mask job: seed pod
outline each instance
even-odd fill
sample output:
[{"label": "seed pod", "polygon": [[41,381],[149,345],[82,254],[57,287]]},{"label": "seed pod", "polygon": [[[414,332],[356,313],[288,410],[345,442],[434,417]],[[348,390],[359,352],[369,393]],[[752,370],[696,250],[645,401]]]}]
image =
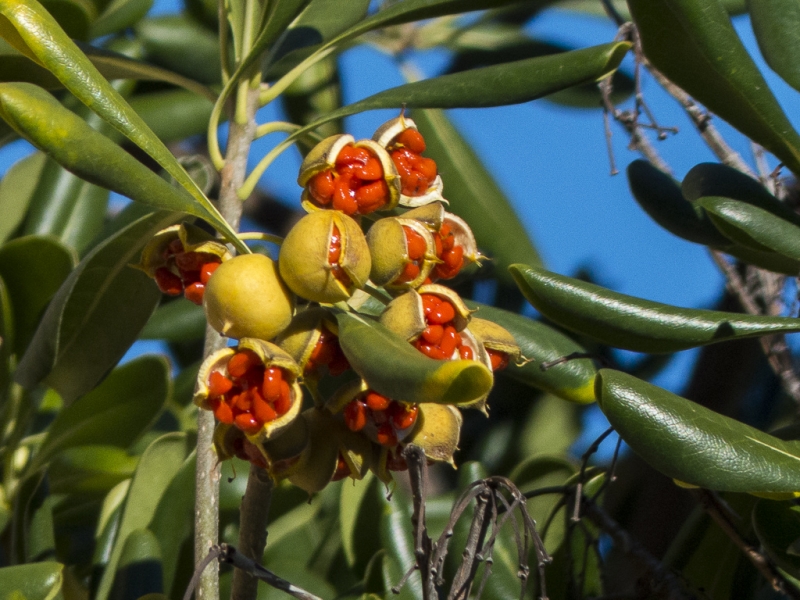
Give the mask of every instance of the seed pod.
[{"label": "seed pod", "polygon": [[352,136],[344,134],[326,138],[311,150],[301,165],[298,184],[303,187],[302,205],[309,212],[330,208],[341,211],[348,215],[363,215],[379,210],[387,210],[396,206],[400,196],[400,181],[395,167],[388,153],[380,146],[371,140],[363,140],[356,142]]},{"label": "seed pod", "polygon": [[484,347],[489,355],[493,371],[504,369],[510,360],[519,364],[521,360],[521,351],[512,334],[500,325],[488,320],[473,317],[468,325],[469,330]]},{"label": "seed pod", "polygon": [[275,263],[269,257],[259,254],[238,255],[227,261],[215,271],[208,281],[203,304],[209,324],[222,335],[235,339],[250,338],[270,340],[286,328],[291,321],[294,301],[279,275]]},{"label": "seed pod", "polygon": [[297,380],[301,372],[296,362],[286,353],[275,345],[258,339],[243,338],[237,349],[227,348],[214,353],[203,362],[198,373],[197,390],[192,401],[201,408],[213,411],[217,420],[225,424],[234,425],[243,431],[250,442],[256,443],[280,434],[299,414],[302,402],[302,391]]},{"label": "seed pod", "polygon": [[286,237],[281,247],[279,259],[280,274],[290,289],[303,298],[320,303],[333,303],[348,299],[354,289],[363,287],[368,279],[371,267],[371,259],[366,239],[359,226],[353,219],[338,211],[317,211],[304,216],[292,229]]},{"label": "seed pod", "polygon": [[421,156],[425,149],[425,143],[414,122],[402,114],[380,126],[373,136],[373,140],[388,151],[401,180],[400,206],[416,207],[437,201],[443,201],[442,193],[443,183],[434,160]]},{"label": "seed pod", "polygon": [[259,445],[253,443],[249,441],[243,431],[233,425],[219,422],[215,428],[213,440],[218,459],[221,461],[232,459],[234,457],[247,461],[256,466],[266,469],[268,469],[268,463]]},{"label": "seed pod", "polygon": [[405,444],[413,444],[422,448],[427,458],[437,462],[446,462],[454,466],[453,455],[458,448],[458,444],[462,419],[460,411],[453,406],[433,403],[424,403],[419,405],[420,415],[417,425],[405,441]]},{"label": "seed pod", "polygon": [[170,227],[161,231],[144,247],[139,265],[134,265],[154,279],[162,292],[172,296],[183,294],[190,300],[198,305],[202,303],[206,284],[217,267],[232,257],[226,246],[205,231],[193,225],[186,223]]},{"label": "seed pod", "polygon": [[423,223],[410,219],[396,217],[381,219],[372,225],[366,236],[372,260],[370,278],[376,285],[383,286],[388,290],[403,290],[417,287],[425,281],[438,261],[435,252],[435,246],[432,234]]}]

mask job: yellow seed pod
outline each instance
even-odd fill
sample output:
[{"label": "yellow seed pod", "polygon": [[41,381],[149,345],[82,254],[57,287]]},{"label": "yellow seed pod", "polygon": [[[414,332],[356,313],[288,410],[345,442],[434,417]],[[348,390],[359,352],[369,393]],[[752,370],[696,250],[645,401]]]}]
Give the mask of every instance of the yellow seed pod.
[{"label": "yellow seed pod", "polygon": [[424,314],[423,302],[419,293],[414,290],[410,290],[397,297],[389,303],[381,314],[379,319],[380,323],[409,342],[415,341],[427,326]]},{"label": "yellow seed pod", "polygon": [[294,305],[294,299],[279,276],[275,263],[269,257],[259,254],[248,254],[235,257],[221,264],[212,275],[206,286],[203,304],[209,324],[222,335],[236,339],[247,337],[270,340],[283,331],[291,321]]},{"label": "yellow seed pod", "polygon": [[381,219],[372,225],[366,236],[372,260],[370,278],[376,285],[383,286],[390,291],[403,290],[419,287],[426,279],[437,262],[434,240],[430,230],[421,222],[400,217]]},{"label": "yellow seed pod", "polygon": [[506,354],[517,363],[521,361],[521,350],[514,337],[510,332],[501,326],[491,321],[475,317],[471,318],[468,328],[475,337],[487,349]]},{"label": "yellow seed pod", "polygon": [[431,294],[451,303],[455,310],[454,327],[460,332],[465,329],[470,321],[473,311],[469,309],[459,295],[453,290],[445,286],[437,284],[427,284],[418,288],[417,291],[420,295]]},{"label": "yellow seed pod", "polygon": [[368,279],[371,267],[371,258],[365,237],[356,221],[339,211],[317,211],[304,216],[291,230],[280,247],[279,266],[281,277],[295,294],[311,301],[322,303],[332,303],[347,300],[355,289],[363,287]]},{"label": "yellow seed pod", "polygon": [[427,458],[437,462],[446,462],[454,466],[453,456],[458,447],[459,438],[462,421],[461,412],[455,407],[450,405],[431,403],[421,403],[419,407],[419,415],[416,426],[404,443],[416,445],[423,449]]}]

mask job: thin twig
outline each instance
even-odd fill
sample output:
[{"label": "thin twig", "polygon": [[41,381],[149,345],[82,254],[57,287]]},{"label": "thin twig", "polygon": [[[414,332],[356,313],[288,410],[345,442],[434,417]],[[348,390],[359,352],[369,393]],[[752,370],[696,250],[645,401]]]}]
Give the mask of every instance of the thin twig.
[{"label": "thin twig", "polygon": [[420,573],[422,580],[424,600],[434,600],[437,599],[435,577],[432,571],[433,563],[433,551],[431,538],[427,534],[425,511],[427,475],[427,459],[423,450],[416,445],[408,445],[403,451],[408,467],[413,499],[413,508],[412,523],[414,531],[415,544],[416,566]]},{"label": "thin twig", "polygon": [[482,489],[476,497],[476,504],[473,518],[467,538],[467,544],[462,554],[463,560],[454,577],[448,600],[466,600],[469,596],[470,589],[478,567],[478,561],[476,556],[486,533],[488,523],[486,519],[489,507],[489,490]]},{"label": "thin twig", "polygon": [[[274,484],[273,480],[264,469],[255,465],[251,465],[246,490],[240,509],[240,523],[238,545],[240,554],[257,562],[261,561],[266,544],[268,515]],[[257,578],[245,570],[236,570],[233,575],[233,580],[231,598],[235,600],[248,600],[257,596]]]},{"label": "thin twig", "polygon": [[795,586],[761,553],[752,545],[745,540],[730,520],[724,513],[724,509],[720,505],[721,500],[716,493],[705,489],[692,489],[691,493],[703,507],[709,515],[769,583],[775,591],[795,600],[800,600],[800,590]]},{"label": "thin twig", "polygon": [[299,600],[321,600],[320,598],[309,592],[276,575],[256,562],[248,558],[236,550],[236,548],[227,544],[220,544],[221,553],[219,559],[222,562],[233,565],[236,569],[241,570],[246,572],[255,578],[262,581],[275,588],[283,591]]}]

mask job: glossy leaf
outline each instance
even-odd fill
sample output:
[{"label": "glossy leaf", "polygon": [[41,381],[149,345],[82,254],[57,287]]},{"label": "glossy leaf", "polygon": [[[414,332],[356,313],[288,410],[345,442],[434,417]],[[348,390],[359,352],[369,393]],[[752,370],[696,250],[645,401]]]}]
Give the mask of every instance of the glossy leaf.
[{"label": "glossy leaf", "polygon": [[[34,0],[0,0],[0,13],[3,17],[0,35],[22,52],[50,70],[70,92],[151,156],[193,197],[192,209],[185,211],[207,220],[242,252],[250,252],[245,244],[236,237],[235,233],[180,165],[163,143],[152,132],[121,96],[103,77],[46,11]],[[41,118],[39,111],[34,112]]]},{"label": "glossy leaf", "polygon": [[425,137],[427,148],[426,154],[434,158],[440,171],[448,175],[447,197],[450,202],[449,210],[459,215],[469,223],[476,237],[479,247],[491,257],[497,276],[507,282],[512,283],[506,268],[512,263],[523,261],[527,264],[541,265],[541,259],[530,237],[518,217],[511,203],[470,145],[452,124],[444,111],[436,110],[416,110],[413,116],[416,123]]},{"label": "glossy leaf", "polygon": [[792,493],[800,490],[800,442],[784,441],[619,371],[603,369],[598,373],[597,386],[598,403],[609,421],[625,442],[650,465],[667,476],[692,485],[723,491],[762,493]]},{"label": "glossy leaf", "polygon": [[138,462],[138,457],[129,455],[124,449],[109,445],[86,445],[67,448],[61,451],[53,458],[48,470],[48,481],[52,494],[105,494],[116,485],[132,476]]},{"label": "glossy leaf", "polygon": [[166,143],[176,142],[190,136],[205,133],[207,124],[210,117],[213,104],[205,98],[184,90],[171,90],[137,95],[130,99],[131,107],[136,111],[159,138]]},{"label": "glossy leaf", "polygon": [[570,360],[543,371],[540,365],[577,353],[587,353],[585,348],[564,334],[538,321],[504,310],[472,302],[466,302],[471,309],[477,309],[475,316],[499,324],[511,333],[520,347],[522,356],[531,361],[521,367],[511,364],[504,373],[535,388],[552,393],[564,399],[580,403],[589,403],[594,401],[594,378],[597,371],[591,359],[580,359]]},{"label": "glossy leaf", "polygon": [[161,593],[163,587],[163,577],[161,561],[162,555],[158,540],[151,530],[141,528],[130,532],[125,541],[119,560],[112,589],[109,594],[109,600],[154,600],[145,595]]},{"label": "glossy leaf", "polygon": [[153,516],[164,492],[180,469],[188,453],[188,443],[184,433],[172,433],[162,436],[149,445],[141,457],[130,486],[113,548],[95,596],[96,600],[107,600],[126,541],[133,531],[147,527]]},{"label": "glossy leaf", "polygon": [[25,217],[45,161],[45,155],[37,152],[19,161],[10,168],[0,181],[0,210],[4,216],[0,223],[0,243],[6,240],[17,228]]},{"label": "glossy leaf", "polygon": [[647,58],[672,81],[725,120],[777,156],[795,173],[800,172],[800,136],[795,132],[753,61],[748,54],[737,35],[724,8],[717,2],[698,2],[694,0],[629,0],[628,4],[634,21],[637,26]]},{"label": "glossy leaf", "polygon": [[142,339],[162,339],[172,342],[187,341],[201,339],[205,334],[207,322],[202,308],[184,298],[180,298],[159,307],[148,321],[141,334]]},{"label": "glossy leaf", "polygon": [[59,392],[67,404],[94,387],[127,350],[136,338],[159,301],[160,293],[148,276],[129,265],[138,260],[141,248],[158,231],[178,220],[175,214],[160,212],[138,219],[92,250],[73,271],[50,304],[16,372],[16,379],[24,387],[31,387],[44,379]]},{"label": "glossy leaf", "polygon": [[61,590],[63,582],[63,571],[64,565],[54,562],[37,562],[33,563],[0,568],[0,579],[3,583],[4,593],[3,600],[21,599],[28,600],[53,600]]},{"label": "glossy leaf", "polygon": [[115,369],[99,386],[61,411],[49,427],[45,439],[29,468],[32,472],[45,463],[58,452],[71,447],[102,444],[126,449],[144,433],[159,415],[169,397],[170,391],[169,367],[165,358],[153,356],[144,356]]},{"label": "glossy leaf", "polygon": [[111,34],[122,30],[134,24],[144,17],[152,6],[154,0],[113,0],[107,4],[103,11],[95,21],[91,24],[90,31],[90,38],[96,38]]},{"label": "glossy leaf", "polygon": [[751,23],[761,52],[769,66],[794,88],[800,90],[800,18],[800,7],[797,3],[790,0],[748,0],[747,5],[749,10]]},{"label": "glossy leaf", "polygon": [[698,204],[703,207],[710,216],[719,230],[740,245],[747,246],[759,251],[773,251],[796,261],[800,261],[800,227],[777,217],[766,211],[749,204],[725,198],[707,197],[699,200]]},{"label": "glossy leaf", "polygon": [[74,253],[53,238],[41,236],[26,236],[8,242],[0,248],[0,274],[7,288],[7,292],[13,308],[15,333],[14,338],[14,350],[20,354],[30,341],[37,327],[41,314],[72,270],[76,258]]},{"label": "glossy leaf", "polygon": [[537,268],[523,265],[512,265],[511,271],[522,292],[535,308],[549,319],[570,330],[587,335],[611,346],[642,352],[671,352],[728,340],[754,337],[778,332],[787,333],[800,331],[800,320],[792,318],[742,314],[698,309],[685,309],[620,294],[599,286]]},{"label": "glossy leaf", "polygon": [[425,356],[404,340],[377,322],[349,313],[338,313],[337,317],[340,345],[351,366],[374,390],[393,399],[414,402],[427,402],[457,404],[467,404],[483,397],[491,388],[493,379],[490,371],[481,363],[466,360],[438,361]]},{"label": "glossy leaf", "polygon": [[798,552],[798,542],[800,542],[800,507],[794,506],[786,502],[779,502],[768,500],[759,500],[754,508],[752,517],[754,530],[762,546],[772,561],[795,578],[800,578],[800,552]]}]

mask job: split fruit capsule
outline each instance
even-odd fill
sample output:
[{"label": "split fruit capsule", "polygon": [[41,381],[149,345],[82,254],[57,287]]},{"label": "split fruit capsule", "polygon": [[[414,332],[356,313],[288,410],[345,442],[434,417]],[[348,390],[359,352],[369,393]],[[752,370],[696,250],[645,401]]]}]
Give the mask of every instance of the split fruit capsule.
[{"label": "split fruit capsule", "polygon": [[358,223],[344,213],[333,210],[312,212],[302,218],[291,230],[281,245],[279,263],[281,277],[295,294],[308,300],[321,303],[333,303],[348,299],[355,289],[363,287],[368,280],[371,267],[371,259],[366,239]]},{"label": "split fruit capsule", "polygon": [[399,201],[402,206],[414,207],[437,201],[443,201],[442,193],[443,185],[435,160],[421,155],[426,149],[425,141],[413,120],[402,115],[385,123],[375,132],[372,139],[387,150],[400,177],[402,194]]},{"label": "split fruit capsule", "polygon": [[437,263],[434,239],[432,234],[424,224],[415,220],[396,217],[381,219],[372,225],[366,236],[372,260],[370,279],[377,285],[383,286],[390,290],[399,290],[419,287],[426,280]]},{"label": "split fruit capsule", "polygon": [[335,326],[329,319],[328,311],[319,307],[307,309],[297,314],[287,329],[275,340],[276,344],[292,356],[303,370],[303,375],[307,384],[310,379],[317,379],[322,376],[325,370],[332,376],[336,377],[348,370],[350,366],[340,346]]},{"label": "split fruit capsule", "polygon": [[505,369],[511,361],[518,363],[525,362],[521,357],[521,350],[514,337],[509,331],[494,322],[478,318],[472,318],[468,326],[469,330],[484,347],[489,357],[492,370],[496,371]]},{"label": "split fruit capsule", "polygon": [[259,254],[238,255],[225,262],[213,273],[207,284],[203,304],[209,324],[222,335],[235,339],[250,338],[270,340],[283,331],[290,324],[294,307],[294,299],[279,276],[277,267],[269,257]]},{"label": "split fruit capsule", "polygon": [[326,138],[310,151],[301,165],[298,183],[303,188],[302,203],[309,212],[321,209],[335,209],[351,216],[368,214],[378,210],[387,210],[396,206],[400,197],[400,181],[391,158],[383,148],[371,140],[355,141],[351,135],[343,134]]},{"label": "split fruit capsule", "polygon": [[137,266],[155,280],[162,293],[172,296],[183,295],[195,304],[202,304],[206,287],[211,276],[223,261],[229,260],[232,256],[225,245],[203,230],[190,224],[181,224],[162,230],[143,249],[141,260]]},{"label": "split fruit capsule", "polygon": [[236,349],[227,348],[214,353],[202,364],[199,372],[194,402],[201,408],[212,411],[219,422],[234,426],[243,432],[251,443],[260,442],[280,434],[299,414],[302,401],[302,391],[298,382],[300,368],[290,356],[273,344],[262,340],[243,338]]}]

